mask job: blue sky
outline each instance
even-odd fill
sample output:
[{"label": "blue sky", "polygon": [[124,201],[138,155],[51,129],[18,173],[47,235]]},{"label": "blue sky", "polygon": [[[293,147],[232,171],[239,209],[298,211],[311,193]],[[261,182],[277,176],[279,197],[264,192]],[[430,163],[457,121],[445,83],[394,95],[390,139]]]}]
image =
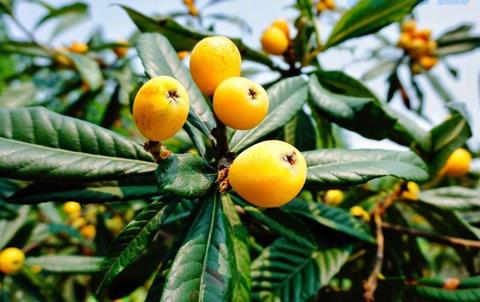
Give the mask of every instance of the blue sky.
[{"label": "blue sky", "polygon": [[[88,2],[91,7],[90,14],[92,19],[60,37],[52,43],[56,45],[68,44],[74,40],[83,41],[96,26],[102,26],[107,37],[113,40],[124,39],[134,30],[134,26],[122,9],[112,4],[124,4],[150,15],[157,13],[163,14],[183,9],[182,0],[144,0],[140,1],[128,0],[94,0]],[[241,36],[247,44],[259,49],[259,37],[263,29],[275,19],[280,17],[293,20],[296,12],[288,8],[293,2],[292,0],[229,0],[212,7],[209,12],[218,12],[235,15],[244,19],[252,26],[253,32],[249,35],[241,32],[235,27],[222,23],[217,29],[219,33],[231,36]],[[466,104],[472,115],[473,121],[474,138],[470,140],[470,145],[476,150],[480,149],[480,51],[471,54],[449,58],[448,62],[459,69],[460,73],[457,80],[448,75],[444,66],[437,66],[433,72],[440,75],[457,100]],[[428,27],[433,29],[434,36],[460,23],[476,23],[480,20],[480,0],[431,0],[417,7],[416,12],[420,27]],[[358,78],[370,65],[370,61],[351,64],[353,58],[349,51],[333,49],[321,55],[321,61],[325,69],[341,69]],[[21,2],[16,12],[21,22],[30,28],[45,13],[39,6]],[[427,110],[433,123],[439,123],[444,120],[447,114],[439,98],[431,89],[427,89]],[[378,147],[399,148],[395,144],[385,141],[380,142],[368,141],[350,132],[347,137],[353,147]],[[356,48],[357,57],[362,57],[362,51],[377,43],[372,38],[362,38],[347,44]],[[381,97],[386,95],[385,77],[367,83],[369,87]],[[49,24],[36,33],[39,40],[47,41],[53,24]],[[334,15],[330,15],[322,22],[323,38],[327,36]],[[398,37],[398,28],[394,25],[382,31],[393,40]],[[347,7],[355,0],[337,0],[339,7]],[[66,4],[70,1],[51,0],[46,2],[56,5]],[[403,109],[398,98],[393,101],[393,107]],[[200,8],[208,0],[197,0]],[[480,27],[476,24],[475,33],[480,36]],[[429,87],[423,78],[419,80],[425,87]],[[257,80],[265,80],[268,76],[262,75]],[[421,123],[427,128],[432,127],[427,123]]]}]

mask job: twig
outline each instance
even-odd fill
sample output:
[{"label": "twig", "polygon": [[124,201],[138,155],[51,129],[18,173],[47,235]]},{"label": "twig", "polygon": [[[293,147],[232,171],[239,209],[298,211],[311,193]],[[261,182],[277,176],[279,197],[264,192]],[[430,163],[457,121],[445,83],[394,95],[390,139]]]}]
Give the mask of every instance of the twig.
[{"label": "twig", "polygon": [[374,301],[374,296],[376,289],[378,285],[378,277],[381,273],[382,268],[383,264],[384,254],[384,237],[382,227],[383,224],[382,217],[386,210],[393,205],[395,201],[401,195],[405,188],[405,183],[401,183],[395,188],[393,192],[386,196],[381,202],[377,204],[373,212],[374,219],[376,240],[377,244],[377,248],[375,260],[372,271],[368,279],[364,282],[363,286],[364,290],[364,298],[366,302],[370,302]]},{"label": "twig", "polygon": [[37,41],[33,33],[29,30],[13,15],[10,16],[15,25],[30,39],[32,43],[36,45],[50,55],[54,56],[55,52],[55,51],[51,49],[47,46]]},{"label": "twig", "polygon": [[398,232],[398,233],[407,234],[412,236],[421,237],[429,240],[430,241],[442,244],[460,246],[465,248],[469,248],[480,249],[480,241],[477,241],[460,238],[440,235],[433,233],[425,231],[413,229],[397,225],[393,225],[388,223],[382,223],[382,228],[387,231]]}]

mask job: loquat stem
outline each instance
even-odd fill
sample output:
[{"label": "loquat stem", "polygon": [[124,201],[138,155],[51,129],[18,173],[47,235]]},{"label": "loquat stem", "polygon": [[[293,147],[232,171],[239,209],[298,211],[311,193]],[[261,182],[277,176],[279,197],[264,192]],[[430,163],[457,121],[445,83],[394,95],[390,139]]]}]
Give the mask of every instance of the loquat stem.
[{"label": "loquat stem", "polygon": [[382,227],[383,223],[382,217],[386,210],[394,204],[395,200],[397,200],[405,189],[405,181],[397,185],[393,192],[384,197],[382,201],[377,204],[373,211],[375,230],[377,249],[376,253],[375,260],[372,271],[368,279],[364,282],[363,286],[364,290],[364,299],[366,302],[370,302],[374,301],[374,296],[376,289],[378,285],[378,277],[381,273],[383,265],[385,244],[384,236]]},{"label": "loquat stem", "polygon": [[480,241],[477,241],[460,238],[447,236],[443,236],[433,233],[429,232],[405,227],[397,225],[393,225],[388,223],[382,223],[382,228],[387,231],[395,232],[409,235],[417,237],[421,237],[433,242],[441,244],[459,246],[466,248],[480,249]]}]

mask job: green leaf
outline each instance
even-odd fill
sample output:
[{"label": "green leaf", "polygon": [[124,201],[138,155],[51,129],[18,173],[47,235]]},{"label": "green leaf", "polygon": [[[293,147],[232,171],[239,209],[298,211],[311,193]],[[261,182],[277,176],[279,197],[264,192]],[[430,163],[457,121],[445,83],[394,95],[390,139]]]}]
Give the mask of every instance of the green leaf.
[{"label": "green leaf", "polygon": [[[191,51],[197,42],[206,37],[214,35],[214,33],[201,33],[183,26],[171,18],[165,17],[158,19],[153,19],[144,15],[137,11],[126,6],[121,6],[127,13],[141,32],[156,32],[165,36],[177,51],[186,50]],[[244,59],[263,64],[271,67],[275,67],[275,65],[269,57],[269,56],[261,52],[259,52],[245,45],[240,39],[234,38],[230,38],[236,45]]]},{"label": "green leaf", "polygon": [[308,95],[307,82],[300,77],[293,77],[281,81],[276,84],[267,91],[269,98],[269,111],[262,123],[255,128],[247,131],[236,131],[231,140],[230,145],[232,151],[237,152],[242,150],[264,137],[264,136],[281,127],[291,120],[303,106],[306,101]]},{"label": "green leaf", "polygon": [[346,11],[333,28],[326,43],[325,48],[328,48],[353,38],[364,36],[378,31],[394,22],[402,20],[406,15],[410,14],[413,9],[421,0],[359,0],[353,7]]},{"label": "green leaf", "polygon": [[449,290],[426,286],[412,286],[410,287],[415,295],[421,297],[430,301],[458,302],[476,302],[480,300],[480,288],[465,289]]},{"label": "green leaf", "polygon": [[17,213],[18,213],[17,217],[13,220],[9,221],[5,220],[0,220],[0,250],[4,248],[14,237],[16,233],[20,230],[27,220],[29,211],[31,206],[24,206],[19,209]]},{"label": "green leaf", "polygon": [[360,97],[370,98],[378,101],[377,97],[369,88],[359,81],[345,73],[340,71],[319,71],[315,73],[320,84],[324,87],[330,91],[338,94],[351,96]]},{"label": "green leaf", "polygon": [[215,181],[216,176],[215,171],[208,166],[204,159],[196,155],[190,154],[181,154],[177,155],[173,155],[159,163],[156,173],[157,181],[160,192],[169,192],[182,197],[200,197],[204,195],[208,192]]},{"label": "green leaf", "polygon": [[[447,280],[447,278],[439,277],[426,277],[415,280],[416,284],[442,288]],[[474,288],[479,288],[480,286],[480,276],[475,276],[471,277],[459,278],[459,284],[457,288],[457,289]]]},{"label": "green leaf", "polygon": [[101,262],[104,261],[102,257],[71,256],[65,255],[46,255],[48,256],[31,257],[27,257],[26,261],[26,265],[30,266],[37,265],[41,267],[45,271],[56,273],[60,273],[65,274],[65,273],[76,274],[84,273],[85,274],[94,273],[99,271]]},{"label": "green leaf", "polygon": [[467,210],[478,209],[480,206],[480,198],[479,200],[480,193],[480,189],[471,189],[463,187],[457,186],[450,187],[446,187],[438,188],[420,192],[419,199],[424,202],[449,210]]},{"label": "green leaf", "polygon": [[125,177],[117,181],[87,183],[83,182],[63,182],[60,187],[57,182],[33,182],[24,188],[17,191],[13,195],[8,198],[8,202],[20,204],[36,204],[49,201],[62,202],[73,200],[82,203],[101,203],[115,201],[125,201],[153,197],[159,195],[158,189],[154,175],[138,175]]},{"label": "green leaf", "polygon": [[0,0],[0,12],[3,12],[7,14],[12,15],[12,1],[10,0]]},{"label": "green leaf", "polygon": [[314,122],[311,116],[307,114],[302,110],[300,110],[297,115],[287,124],[286,124],[284,129],[285,137],[285,141],[289,143],[294,146],[301,151],[312,150],[317,149],[317,135]]},{"label": "green leaf", "polygon": [[301,220],[281,209],[267,209],[261,210],[247,203],[237,196],[234,196],[235,202],[241,205],[245,212],[253,217],[272,230],[283,236],[291,241],[310,248],[316,248],[316,241],[310,230]]},{"label": "green leaf", "polygon": [[24,107],[34,105],[36,101],[35,97],[38,91],[33,83],[29,82],[23,82],[18,85],[12,85],[3,90],[0,96],[0,108],[11,108]]},{"label": "green leaf", "polygon": [[0,42],[0,53],[17,54],[34,57],[42,57],[49,58],[50,54],[40,47],[32,42],[28,41],[20,41],[8,40]]},{"label": "green leaf", "polygon": [[232,234],[229,230],[229,223],[223,212],[219,194],[215,192],[203,200],[203,205],[190,229],[184,242],[177,254],[167,277],[161,301],[174,301],[178,302],[197,301],[231,301],[234,286],[235,274],[235,265]]},{"label": "green leaf", "polygon": [[251,288],[250,257],[248,243],[248,233],[246,228],[242,223],[238,215],[234,205],[230,198],[230,196],[226,194],[222,196],[222,203],[225,215],[230,226],[231,237],[233,238],[233,256],[235,260],[235,271],[236,269],[233,292],[231,301],[250,301],[251,297]]},{"label": "green leaf", "polygon": [[26,180],[47,181],[91,181],[117,179],[130,174],[141,174],[153,172],[156,167],[156,164],[136,160],[108,157],[45,147],[45,146],[31,144],[4,138],[0,138],[0,175],[3,177]]},{"label": "green leaf", "polygon": [[42,108],[21,108],[17,109],[0,109],[0,151],[1,155],[0,175],[12,178],[43,180],[69,180],[91,181],[112,178],[116,179],[121,176],[128,174],[147,173],[151,172],[156,168],[156,164],[152,163],[152,156],[139,145],[115,133],[92,124],[57,114]]},{"label": "green leaf", "polygon": [[150,204],[141,211],[120,233],[110,247],[108,253],[101,266],[101,274],[98,278],[96,293],[100,292],[113,281],[116,276],[120,273],[131,263],[140,256],[149,245],[161,226],[165,223],[166,218],[172,213],[177,204],[177,200],[173,199],[169,196],[164,196],[163,198]]},{"label": "green leaf", "polygon": [[347,211],[343,209],[335,207],[330,207],[319,203],[307,202],[296,199],[282,208],[290,213],[310,219],[326,227],[351,236],[364,241],[371,243],[375,241],[366,225],[355,218]]},{"label": "green leaf", "polygon": [[88,9],[88,8],[87,4],[79,2],[74,2],[76,3],[69,4],[61,7],[55,8],[51,8],[48,13],[48,14],[41,18],[37,23],[35,27],[38,27],[48,21],[62,16],[67,14],[76,13],[87,13]]},{"label": "green leaf", "polygon": [[293,302],[308,301],[325,285],[337,274],[346,261],[352,250],[351,246],[326,247],[316,250],[300,246],[295,243],[282,238],[274,242],[271,246],[264,250],[260,256],[252,263],[252,296],[255,301],[289,301]]},{"label": "green leaf", "polygon": [[480,37],[472,35],[473,24],[462,24],[446,32],[440,36],[437,40],[438,48],[436,53],[440,56],[444,56],[460,54],[472,51],[479,47],[480,47]]},{"label": "green leaf", "polygon": [[[408,146],[415,142],[423,148],[426,148],[429,139],[428,132],[426,132],[404,117],[394,113],[394,111],[385,107],[374,98],[368,97],[358,97],[338,94],[330,92],[321,85],[316,75],[310,77],[309,85],[312,107],[321,116],[349,130],[354,131],[366,137],[379,140],[389,138],[403,145]],[[349,92],[359,95],[366,92],[356,89]]]},{"label": "green leaf", "polygon": [[103,84],[103,76],[98,63],[93,59],[88,56],[70,52],[65,52],[65,55],[69,57],[73,62],[76,69],[80,74],[83,80],[88,84],[90,89],[94,91],[100,88]]},{"label": "green leaf", "polygon": [[317,183],[325,187],[359,184],[361,184],[373,179],[386,176],[393,176],[407,180],[419,182],[426,181],[429,177],[425,163],[415,154],[411,152],[371,149],[359,149],[355,150],[337,149],[323,149],[325,150],[309,151],[303,153],[307,163],[308,169],[307,181]]},{"label": "green leaf", "polygon": [[150,78],[162,75],[167,75],[175,78],[182,83],[189,95],[191,105],[188,120],[206,135],[211,138],[211,132],[216,125],[212,112],[206,100],[192,79],[189,71],[186,67],[183,62],[179,60],[178,56],[168,40],[162,35],[155,33],[149,33],[141,35],[138,41],[137,48],[140,57],[147,73]]},{"label": "green leaf", "polygon": [[17,141],[45,146],[46,147],[106,156],[153,162],[153,157],[138,144],[112,131],[108,130],[87,122],[61,115],[40,107],[33,108],[0,109],[0,137]]},{"label": "green leaf", "polygon": [[472,134],[471,130],[466,120],[459,114],[453,114],[444,122],[431,130],[431,142],[432,148],[430,156],[431,159],[430,164],[430,171],[431,175],[435,175],[442,169],[452,152],[463,145],[470,138]]}]

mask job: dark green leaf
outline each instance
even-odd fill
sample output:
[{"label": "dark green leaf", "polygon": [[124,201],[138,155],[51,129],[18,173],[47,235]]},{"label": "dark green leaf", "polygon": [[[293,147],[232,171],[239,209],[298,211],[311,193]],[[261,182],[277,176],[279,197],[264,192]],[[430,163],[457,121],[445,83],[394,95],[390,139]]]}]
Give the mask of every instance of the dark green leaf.
[{"label": "dark green leaf", "polygon": [[478,209],[480,206],[480,190],[476,189],[471,189],[463,187],[457,186],[453,186],[451,187],[447,187],[437,188],[425,191],[422,191],[419,195],[419,199],[424,202],[434,205],[441,208],[453,210],[467,210]]},{"label": "dark green leaf", "polygon": [[294,77],[283,80],[276,84],[267,91],[269,96],[269,111],[262,123],[252,130],[244,131],[236,131],[231,140],[230,144],[231,150],[237,152],[242,150],[259,140],[266,135],[281,127],[294,117],[303,106],[308,96],[307,82],[300,77]]},{"label": "dark green leaf", "polygon": [[250,301],[251,297],[251,289],[250,258],[248,243],[248,233],[246,228],[242,223],[232,202],[229,195],[222,195],[222,203],[224,210],[224,212],[230,226],[231,237],[233,238],[233,249],[235,261],[235,269],[236,271],[232,298],[231,301]]},{"label": "dark green leaf", "polygon": [[459,114],[454,114],[444,122],[431,130],[431,141],[432,148],[431,152],[430,171],[431,175],[436,175],[436,173],[442,169],[452,152],[463,145],[471,136],[471,130],[466,120]]},{"label": "dark green leaf", "polygon": [[307,181],[318,183],[325,187],[359,184],[364,183],[375,178],[387,176],[393,176],[407,180],[422,182],[428,180],[428,174],[426,165],[416,154],[409,152],[369,149],[348,150],[338,149],[323,149],[325,150],[309,151],[303,153],[307,162],[308,170]]},{"label": "dark green leaf", "polygon": [[151,78],[162,75],[167,75],[175,78],[182,83],[188,92],[190,99],[190,110],[188,120],[206,135],[211,138],[211,132],[216,125],[212,112],[206,100],[192,79],[190,73],[182,61],[179,60],[178,56],[168,40],[162,35],[155,33],[147,33],[140,36],[137,46],[138,52],[147,73]]},{"label": "dark green leaf", "polygon": [[289,143],[294,146],[301,151],[313,150],[317,149],[317,135],[314,122],[312,118],[302,110],[300,110],[297,115],[287,124],[286,124],[284,129],[285,137],[285,141]]},{"label": "dark green leaf", "polygon": [[18,54],[35,57],[39,56],[40,57],[46,57],[46,58],[50,57],[50,54],[40,47],[32,42],[28,41],[14,41],[10,40],[8,41],[3,41],[0,44],[0,53],[7,53]]},{"label": "dark green leaf", "polygon": [[26,264],[30,266],[36,265],[40,266],[44,270],[49,272],[60,273],[68,273],[75,274],[84,273],[86,274],[98,272],[100,268],[100,265],[104,258],[98,257],[75,256],[59,255],[46,255],[48,256],[30,257],[26,258]]},{"label": "dark green leaf", "polygon": [[290,213],[308,218],[324,226],[346,234],[364,241],[371,242],[375,241],[366,225],[355,218],[347,211],[343,209],[335,207],[330,207],[319,203],[307,202],[296,199],[282,208]]},{"label": "dark green leaf", "polygon": [[236,203],[240,204],[247,213],[272,230],[283,236],[291,241],[310,248],[315,248],[316,246],[315,239],[308,227],[299,219],[281,209],[269,209],[261,210],[247,203],[238,197],[233,198]]},{"label": "dark green leaf", "polygon": [[[206,37],[214,35],[214,33],[200,33],[183,26],[170,18],[161,18],[156,20],[144,15],[137,11],[126,6],[121,6],[129,15],[141,32],[156,32],[165,36],[177,51],[186,50],[191,51],[197,42]],[[266,65],[271,67],[275,66],[271,59],[265,54],[252,49],[244,44],[240,39],[230,38],[237,46],[243,58]]]},{"label": "dark green leaf", "polygon": [[72,60],[74,65],[76,69],[80,74],[82,78],[89,86],[90,90],[96,90],[100,88],[103,84],[103,76],[99,66],[97,62],[93,59],[86,55],[82,55],[69,52],[64,53]]},{"label": "dark green leaf", "polygon": [[[406,118],[395,114],[392,110],[382,106],[376,99],[368,97],[357,97],[332,93],[324,88],[320,83],[315,74],[310,79],[309,86],[311,101],[315,110],[322,116],[331,121],[345,128],[358,133],[368,138],[379,139],[389,138],[401,144],[408,146],[414,142],[424,147],[428,144],[429,136],[424,131],[413,123],[408,123]],[[357,89],[354,93],[358,94],[363,93]]]},{"label": "dark green leaf", "polygon": [[255,301],[288,301],[293,302],[308,301],[318,292],[320,288],[327,284],[338,272],[345,263],[352,250],[351,246],[333,247],[324,247],[316,250],[300,246],[295,243],[282,238],[277,240],[260,255],[252,264],[252,294]]},{"label": "dark green leaf", "polygon": [[423,286],[412,286],[411,288],[414,294],[430,301],[458,302],[476,302],[480,300],[480,288],[464,289],[450,290],[437,288],[433,287]]},{"label": "dark green leaf", "polygon": [[181,154],[177,155],[173,155],[159,163],[156,173],[157,181],[160,191],[161,192],[169,192],[182,197],[200,197],[204,195],[208,192],[215,180],[216,176],[214,172],[202,158],[196,155],[190,154]]},{"label": "dark green leaf", "polygon": [[101,274],[98,278],[97,293],[101,291],[112,282],[115,277],[120,273],[131,263],[140,256],[149,245],[161,226],[164,224],[167,217],[174,209],[177,203],[176,200],[166,200],[172,197],[166,196],[160,200],[152,203],[143,209],[121,232],[112,244],[106,257],[101,266]]},{"label": "dark green leaf", "polygon": [[184,242],[177,254],[167,277],[161,301],[174,301],[178,302],[201,301],[231,301],[234,286],[235,276],[234,244],[228,221],[223,212],[222,205],[219,194],[215,192],[203,200],[203,205],[190,229]]},{"label": "dark green leaf", "polygon": [[29,209],[30,211],[30,206],[22,206],[18,211],[18,215],[15,219],[10,221],[4,220],[0,220],[0,250],[4,248],[14,237],[16,233],[20,230],[27,220]]},{"label": "dark green leaf", "polygon": [[343,72],[339,71],[316,71],[317,78],[321,85],[330,91],[338,94],[359,97],[372,98],[370,99],[378,100],[375,94],[367,87],[362,83],[354,78]]},{"label": "dark green leaf", "polygon": [[326,43],[325,48],[328,48],[350,39],[376,32],[394,22],[402,20],[406,15],[410,14],[412,10],[421,0],[359,0],[353,7],[346,11],[333,28]]},{"label": "dark green leaf", "polygon": [[125,201],[153,197],[159,195],[158,189],[154,175],[130,176],[117,181],[88,183],[80,182],[70,183],[64,181],[60,187],[57,182],[34,182],[16,192],[8,198],[9,203],[26,204],[35,204],[49,201],[62,202],[73,200],[82,203],[99,203],[115,201]]}]

